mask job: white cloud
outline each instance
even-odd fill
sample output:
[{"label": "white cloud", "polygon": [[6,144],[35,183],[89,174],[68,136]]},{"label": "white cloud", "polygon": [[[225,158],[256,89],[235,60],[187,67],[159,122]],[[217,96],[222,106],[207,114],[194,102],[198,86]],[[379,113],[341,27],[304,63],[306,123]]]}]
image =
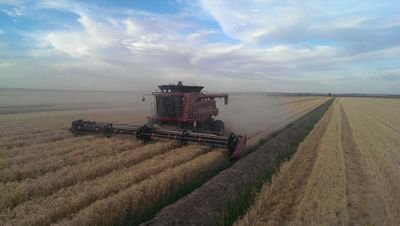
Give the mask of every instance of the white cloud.
[{"label": "white cloud", "polygon": [[[361,4],[357,1],[337,1],[333,2],[325,1],[300,2],[296,1],[282,1],[274,0],[260,1],[256,0],[250,1],[239,0],[234,2],[227,0],[201,0],[201,6],[218,22],[225,34],[242,42],[252,44],[258,45],[282,43],[291,44],[302,43],[306,42],[311,44],[322,40],[334,42],[348,46],[350,50],[361,51],[367,51],[389,45],[399,44],[399,42],[393,41],[393,37],[400,35],[398,23],[399,19],[397,11],[400,9],[395,1],[378,2],[374,1],[366,1]],[[387,28],[391,26],[391,30]]]},{"label": "white cloud", "polygon": [[188,35],[187,37],[188,41],[202,41],[206,38],[217,33],[217,31],[213,30],[199,30],[201,31],[194,32]]},{"label": "white cloud", "polygon": [[24,6],[25,2],[21,0],[0,0],[0,6],[2,6],[0,12],[8,16],[13,17],[19,17],[24,15],[26,7]]},{"label": "white cloud", "polygon": [[42,42],[46,43],[50,46],[56,50],[66,54],[72,57],[83,59],[87,59],[94,60],[91,58],[96,58],[101,56],[100,53],[105,49],[115,46],[118,41],[117,35],[114,30],[110,29],[109,27],[102,23],[97,22],[93,20],[87,15],[81,14],[78,20],[82,26],[83,30],[64,31],[60,31],[50,32],[44,36]]},{"label": "white cloud", "polygon": [[[292,1],[258,0],[250,1],[202,0],[196,5],[190,1],[190,7],[183,12],[172,15],[162,15],[135,10],[110,7],[106,9],[80,2],[66,1],[39,1],[36,6],[40,9],[54,10],[75,14],[77,26],[61,26],[57,29],[32,32],[38,42],[29,53],[45,71],[51,71],[57,74],[72,74],[94,80],[102,80],[104,87],[108,88],[107,83],[114,79],[116,87],[127,89],[131,86],[144,88],[133,83],[155,85],[164,81],[184,80],[200,83],[215,89],[221,84],[226,84],[225,89],[249,90],[246,86],[256,91],[306,91],[314,86],[313,91],[320,91],[327,88],[332,89],[337,85],[337,90],[349,87],[345,81],[356,82],[360,79],[357,74],[371,76],[379,72],[378,68],[388,60],[399,59],[398,25],[392,17],[382,18],[376,13],[367,14],[369,7],[353,7],[347,10],[342,3],[311,2],[303,3]],[[221,27],[203,26],[202,22],[213,20]],[[398,77],[388,74],[386,78]]]},{"label": "white cloud", "polygon": [[143,28],[137,23],[131,19],[128,19],[124,21],[126,26],[126,31],[128,35],[133,36],[137,36],[143,34]]},{"label": "white cloud", "polygon": [[292,26],[299,22],[300,19],[305,16],[305,11],[303,5],[292,2],[283,8],[283,4],[278,4],[277,1],[242,1],[212,0],[201,0],[201,6],[216,19],[226,35],[240,40],[246,42],[255,42],[259,36],[263,36],[275,30]]},{"label": "white cloud", "polygon": [[354,28],[358,27],[364,23],[365,23],[372,19],[373,18],[365,17],[361,17],[359,18],[355,17],[350,19],[340,20],[340,19],[332,23],[334,27],[343,28]]},{"label": "white cloud", "polygon": [[18,17],[23,15],[23,11],[25,11],[21,8],[20,8],[14,7],[16,8],[8,9],[10,10],[4,9],[2,11],[3,13],[9,16],[14,17]]}]

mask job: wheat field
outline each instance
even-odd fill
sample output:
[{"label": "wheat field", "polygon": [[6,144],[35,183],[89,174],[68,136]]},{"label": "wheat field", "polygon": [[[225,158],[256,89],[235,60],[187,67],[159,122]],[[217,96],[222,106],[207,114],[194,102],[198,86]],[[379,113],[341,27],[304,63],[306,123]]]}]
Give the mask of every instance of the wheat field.
[{"label": "wheat field", "polygon": [[[8,107],[3,112],[0,107],[0,175],[0,223],[7,225],[86,225],[137,224],[144,220],[139,217],[155,207],[166,204],[170,198],[182,193],[193,183],[201,183],[200,178],[205,180],[229,162],[224,150],[193,144],[186,146],[180,146],[174,141],[165,141],[157,140],[145,145],[131,137],[114,137],[110,139],[100,136],[90,136],[74,137],[66,130],[74,119],[88,119],[116,123],[143,124],[149,109],[141,105],[124,107],[119,106],[98,109],[89,107],[82,109],[55,108],[37,110],[28,104],[21,112]],[[229,130],[248,135],[251,143],[256,143],[258,139],[284,126],[315,108],[325,101],[325,97],[262,97],[232,97],[230,106],[222,107],[221,112]],[[240,115],[254,114],[252,118],[245,121],[236,119]],[[257,99],[243,108],[242,103],[244,98]],[[259,112],[253,113],[252,108],[259,108]]]},{"label": "wheat field", "polygon": [[396,225],[400,224],[400,173],[400,126],[398,118],[400,114],[400,101],[396,99],[370,98],[337,98],[329,110],[301,144],[292,159],[281,166],[279,173],[275,175],[270,183],[264,184],[253,205],[241,219],[236,221],[235,225]]}]

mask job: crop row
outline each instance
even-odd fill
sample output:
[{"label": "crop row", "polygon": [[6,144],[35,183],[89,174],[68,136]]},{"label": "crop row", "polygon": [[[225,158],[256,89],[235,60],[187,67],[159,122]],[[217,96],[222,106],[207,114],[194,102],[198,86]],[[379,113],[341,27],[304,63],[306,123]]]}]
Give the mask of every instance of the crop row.
[{"label": "crop row", "polygon": [[24,201],[37,197],[49,195],[58,190],[64,187],[70,186],[83,181],[90,180],[114,171],[125,168],[157,155],[164,153],[172,148],[171,143],[162,143],[150,144],[141,148],[139,142],[137,142],[137,148],[127,146],[122,148],[131,148],[130,150],[117,154],[111,158],[108,156],[101,157],[85,163],[73,166],[66,165],[64,168],[58,171],[50,173],[36,179],[30,179],[20,182],[8,183],[0,187],[0,190],[3,194],[1,201],[2,209],[9,207],[13,207]]},{"label": "crop row", "polygon": [[[64,188],[53,194],[44,198],[38,198],[23,203],[17,206],[11,211],[7,212],[6,222],[11,222],[18,225],[45,225],[58,220],[62,218],[67,217],[99,199],[103,199],[127,188],[132,185],[140,182],[169,168],[174,167],[190,160],[208,151],[208,147],[195,147],[189,146],[172,150],[164,154],[156,156],[132,166],[115,171],[102,177],[99,177],[94,180],[82,182],[73,186]],[[161,143],[157,143],[152,146],[150,145],[143,147],[150,151],[153,149],[164,149],[169,145]]]},{"label": "crop row", "polygon": [[[45,156],[39,157],[41,155],[33,157],[29,155],[25,157],[22,155],[14,165],[10,160],[7,164],[13,164],[9,167],[4,169],[0,172],[0,182],[21,181],[28,178],[35,178],[50,172],[56,171],[68,166],[79,165],[99,157],[105,158],[109,156],[118,154],[130,149],[140,146],[142,143],[134,140],[117,140],[99,139],[96,141],[90,139],[85,142],[80,142],[74,145],[64,147],[59,147],[52,150],[44,150],[44,152],[58,152],[58,155],[51,155],[46,158]],[[61,149],[62,151],[55,151]]]},{"label": "crop row", "polygon": [[71,218],[64,219],[58,225],[113,225],[136,224],[140,223],[136,217],[142,213],[145,209],[157,204],[181,189],[188,183],[196,179],[212,172],[219,168],[226,160],[226,156],[222,152],[214,151],[185,163],[175,168],[170,168],[161,173],[128,188],[128,189],[102,200],[96,202],[81,211]]}]

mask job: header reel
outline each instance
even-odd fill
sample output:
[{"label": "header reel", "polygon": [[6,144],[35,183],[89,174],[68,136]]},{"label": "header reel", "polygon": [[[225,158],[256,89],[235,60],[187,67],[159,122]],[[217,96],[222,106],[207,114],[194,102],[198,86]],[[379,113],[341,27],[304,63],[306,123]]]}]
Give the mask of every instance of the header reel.
[{"label": "header reel", "polygon": [[177,140],[180,144],[185,145],[189,143],[195,143],[206,144],[215,147],[226,148],[230,157],[238,158],[242,156],[246,146],[247,137],[245,136],[236,135],[233,133],[227,136],[182,129],[164,129],[155,127],[151,127],[147,125],[139,126],[120,124],[114,124],[91,121],[77,120],[72,122],[70,132],[75,136],[91,134],[102,134],[109,138],[115,135],[128,135],[135,136],[137,140],[141,140],[146,143],[154,138],[169,139]]}]

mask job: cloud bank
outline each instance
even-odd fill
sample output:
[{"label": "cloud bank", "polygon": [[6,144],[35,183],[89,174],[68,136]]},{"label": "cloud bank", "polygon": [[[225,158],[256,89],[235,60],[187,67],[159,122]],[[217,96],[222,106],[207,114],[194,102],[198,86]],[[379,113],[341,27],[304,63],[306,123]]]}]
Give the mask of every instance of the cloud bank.
[{"label": "cloud bank", "polygon": [[254,0],[250,1],[201,0],[197,1],[168,1],[169,5],[156,7],[152,3],[142,7],[131,5],[103,5],[88,1],[0,1],[0,17],[6,22],[0,23],[0,87],[115,90],[152,90],[157,84],[181,81],[202,84],[215,91],[262,91],[323,92],[400,93],[399,65],[400,47],[400,18],[397,14],[399,7],[395,1],[336,1],[331,3],[324,1],[310,1],[306,3],[295,1]]}]

